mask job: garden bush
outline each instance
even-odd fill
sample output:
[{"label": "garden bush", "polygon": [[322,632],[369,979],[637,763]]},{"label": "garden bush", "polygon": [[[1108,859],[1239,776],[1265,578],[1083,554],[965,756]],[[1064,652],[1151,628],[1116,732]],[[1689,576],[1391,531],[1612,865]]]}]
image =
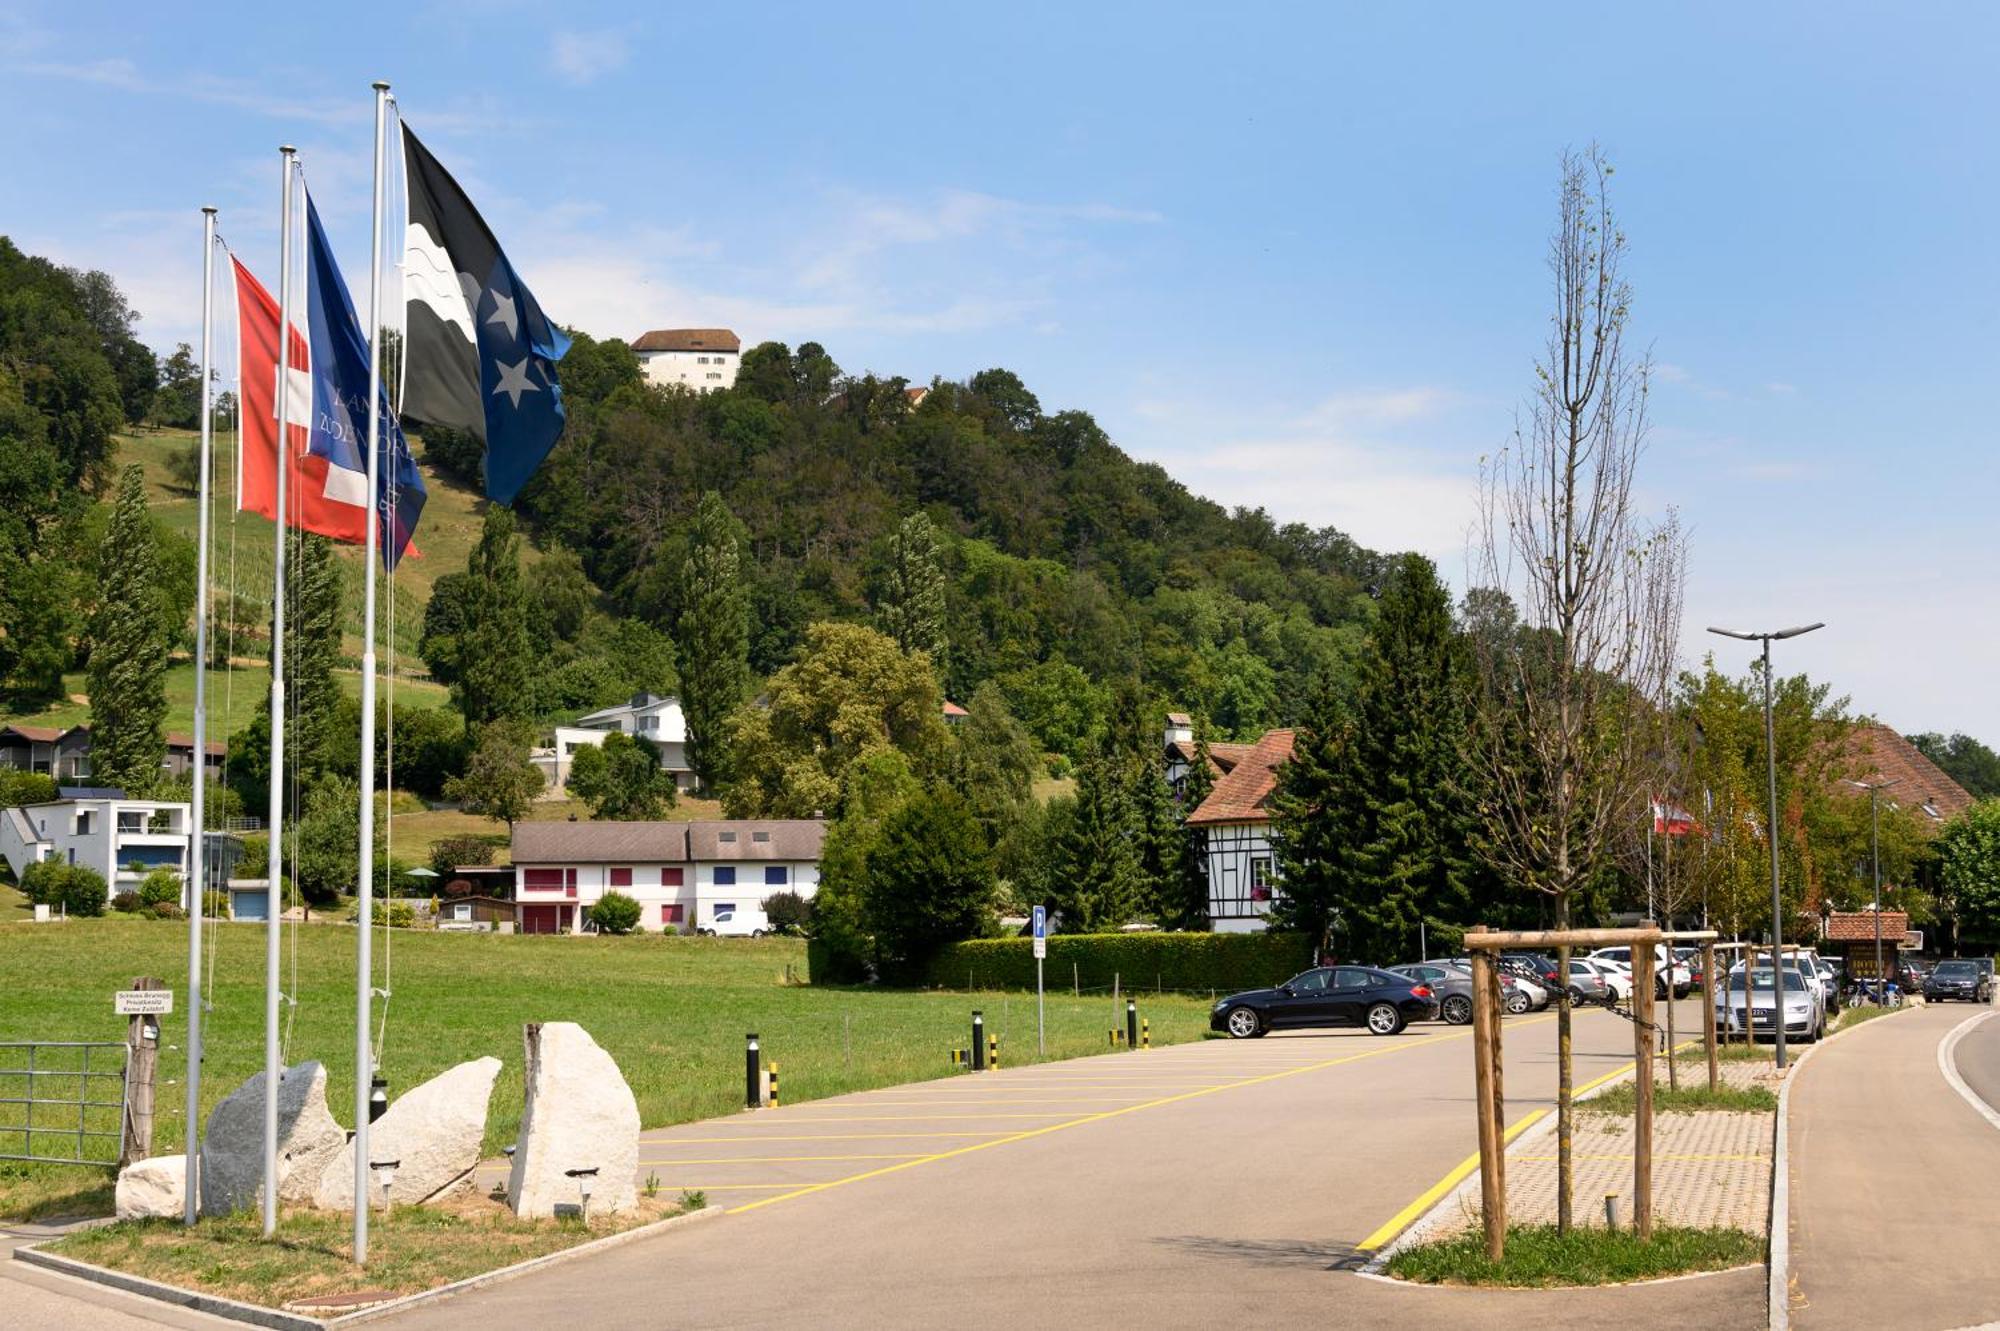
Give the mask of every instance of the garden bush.
[{"label": "garden bush", "polygon": [[109,897],[105,879],[93,869],[80,865],[71,865],[58,861],[41,861],[28,867],[21,877],[21,891],[31,902],[62,909],[72,916],[98,916],[104,913]]},{"label": "garden bush", "polygon": [[179,904],[182,896],[182,886],[179,876],[171,870],[162,868],[151,871],[141,885],[138,893],[141,904],[149,908],[161,903]]},{"label": "garden bush", "polygon": [[[1311,941],[1302,935],[1279,933],[1218,934],[1189,932],[1150,932],[1123,934],[1053,935],[1047,939],[1046,982],[1051,989],[1074,983],[1090,989],[1111,987],[1115,976],[1125,988],[1231,992],[1274,984],[1312,965]],[[1030,937],[971,940],[945,946],[932,960],[925,975],[926,983],[937,987],[1034,988],[1035,966]]]},{"label": "garden bush", "polygon": [[609,890],[589,909],[587,917],[601,933],[619,935],[631,933],[638,925],[642,909],[640,903],[629,895]]},{"label": "garden bush", "polygon": [[136,913],[141,907],[141,902],[138,894],[128,891],[122,891],[112,897],[109,904],[112,910],[122,913]]},{"label": "garden bush", "polygon": [[162,920],[181,920],[186,918],[185,913],[178,904],[168,901],[153,902],[145,908],[145,913],[152,918]]},{"label": "garden bush", "polygon": [[210,918],[228,919],[231,914],[230,898],[225,891],[211,890],[203,893],[203,909],[206,916]]},{"label": "garden bush", "polygon": [[492,837],[481,835],[464,835],[444,838],[434,843],[430,853],[430,867],[441,877],[447,877],[459,866],[489,865],[493,863],[496,847]]},{"label": "garden bush", "polygon": [[811,902],[794,892],[782,891],[765,898],[761,904],[771,932],[783,936],[796,936],[806,932],[812,919]]},{"label": "garden bush", "polygon": [[56,781],[48,774],[6,769],[0,771],[0,808],[54,801],[58,795]]}]

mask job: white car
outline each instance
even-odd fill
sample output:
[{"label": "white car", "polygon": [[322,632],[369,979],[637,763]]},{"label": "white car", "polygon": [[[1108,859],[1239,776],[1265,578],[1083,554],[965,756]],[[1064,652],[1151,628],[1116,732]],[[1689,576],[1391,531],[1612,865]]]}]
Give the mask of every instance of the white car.
[{"label": "white car", "polygon": [[[1599,963],[1609,961],[1621,967],[1629,978],[1631,973],[1632,949],[1620,946],[1597,949],[1588,955],[1587,960]],[[1671,970],[1671,986],[1674,997],[1684,997],[1693,989],[1693,975],[1689,967],[1675,960]],[[1655,946],[1654,973],[1657,996],[1664,997],[1668,984],[1666,977],[1669,952],[1663,943]]]},{"label": "white car", "polygon": [[1613,1003],[1630,1001],[1632,989],[1632,981],[1629,971],[1612,963],[1579,958],[1571,962],[1572,967],[1588,967],[1603,977]]}]

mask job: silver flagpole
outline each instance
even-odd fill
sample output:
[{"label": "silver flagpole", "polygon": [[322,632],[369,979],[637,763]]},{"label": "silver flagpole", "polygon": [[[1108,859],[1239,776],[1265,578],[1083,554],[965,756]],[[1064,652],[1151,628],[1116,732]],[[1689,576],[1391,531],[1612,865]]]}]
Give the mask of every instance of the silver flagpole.
[{"label": "silver flagpole", "polygon": [[380,542],[380,362],[382,217],[384,200],[384,140],[389,82],[378,80],[372,84],[375,94],[375,129],[368,342],[369,351],[367,456],[366,465],[368,502],[364,559],[364,625],[361,684],[360,801],[355,1058],[355,1100],[353,1253],[356,1266],[367,1261],[370,1162],[368,1149],[371,1082],[374,1070],[369,1037],[372,991],[371,921],[374,838],[377,565]]},{"label": "silver flagpole", "polygon": [[271,666],[267,884],[263,1232],[267,1238],[275,1233],[278,1217],[277,1135],[278,1129],[277,1095],[281,1076],[279,1036],[279,993],[281,942],[284,787],[284,659],[287,473],[290,459],[291,377],[289,361],[293,256],[293,212],[296,148],[282,145],[282,184],[276,408],[277,432],[274,502],[275,525]]},{"label": "silver flagpole", "polygon": [[193,722],[194,768],[189,912],[189,977],[187,998],[184,1223],[193,1226],[198,1212],[199,1103],[202,1051],[202,919],[206,902],[205,786],[206,782],[206,678],[208,666],[209,566],[212,454],[212,390],[211,375],[216,208],[203,207],[203,269],[198,508],[196,665]]}]

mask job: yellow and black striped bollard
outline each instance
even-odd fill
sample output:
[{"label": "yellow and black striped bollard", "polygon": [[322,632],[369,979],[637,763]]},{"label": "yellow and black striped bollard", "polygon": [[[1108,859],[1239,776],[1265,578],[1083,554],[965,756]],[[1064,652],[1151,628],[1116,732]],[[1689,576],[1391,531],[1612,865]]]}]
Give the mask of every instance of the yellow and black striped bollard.
[{"label": "yellow and black striped bollard", "polygon": [[1150,1049],[1150,1030],[1149,1019],[1141,1019],[1141,1049]]},{"label": "yellow and black striped bollard", "polygon": [[999,1043],[997,1034],[989,1036],[988,1068],[994,1070],[999,1070],[1000,1064]]},{"label": "yellow and black striped bollard", "polygon": [[779,1107],[779,1066],[774,1060],[770,1065],[769,1080],[769,1107],[774,1108]]}]

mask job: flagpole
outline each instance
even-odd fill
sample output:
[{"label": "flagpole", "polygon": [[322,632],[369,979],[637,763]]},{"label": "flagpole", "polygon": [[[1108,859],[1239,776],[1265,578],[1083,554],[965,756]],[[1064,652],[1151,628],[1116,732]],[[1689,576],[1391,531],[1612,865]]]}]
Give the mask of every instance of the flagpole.
[{"label": "flagpole", "polygon": [[266,937],[265,1053],[262,1233],[272,1237],[277,1227],[279,1181],[277,1176],[278,1090],[281,1077],[279,1038],[279,991],[283,898],[281,873],[284,781],[284,658],[287,476],[290,460],[291,374],[290,369],[293,207],[296,148],[281,145],[282,177],[278,347],[275,401],[277,422],[274,497],[274,554],[271,665]]},{"label": "flagpole", "polygon": [[197,1219],[197,1177],[199,1154],[199,1095],[202,1053],[202,920],[206,901],[205,764],[207,723],[206,698],[209,604],[209,564],[212,452],[211,378],[214,256],[217,208],[205,205],[203,213],[203,266],[198,508],[196,661],[193,721],[194,777],[191,805],[193,823],[190,868],[186,1066],[185,1155],[183,1220],[190,1227]]},{"label": "flagpole", "polygon": [[372,84],[375,94],[375,122],[368,344],[369,353],[367,458],[366,463],[368,501],[364,561],[364,622],[361,683],[360,800],[355,1057],[355,1097],[353,1259],[358,1267],[367,1261],[370,1168],[368,1147],[371,1082],[374,1071],[369,1038],[372,989],[371,923],[374,840],[377,561],[380,544],[381,326],[381,262],[384,192],[384,142],[389,83],[378,79]]}]

